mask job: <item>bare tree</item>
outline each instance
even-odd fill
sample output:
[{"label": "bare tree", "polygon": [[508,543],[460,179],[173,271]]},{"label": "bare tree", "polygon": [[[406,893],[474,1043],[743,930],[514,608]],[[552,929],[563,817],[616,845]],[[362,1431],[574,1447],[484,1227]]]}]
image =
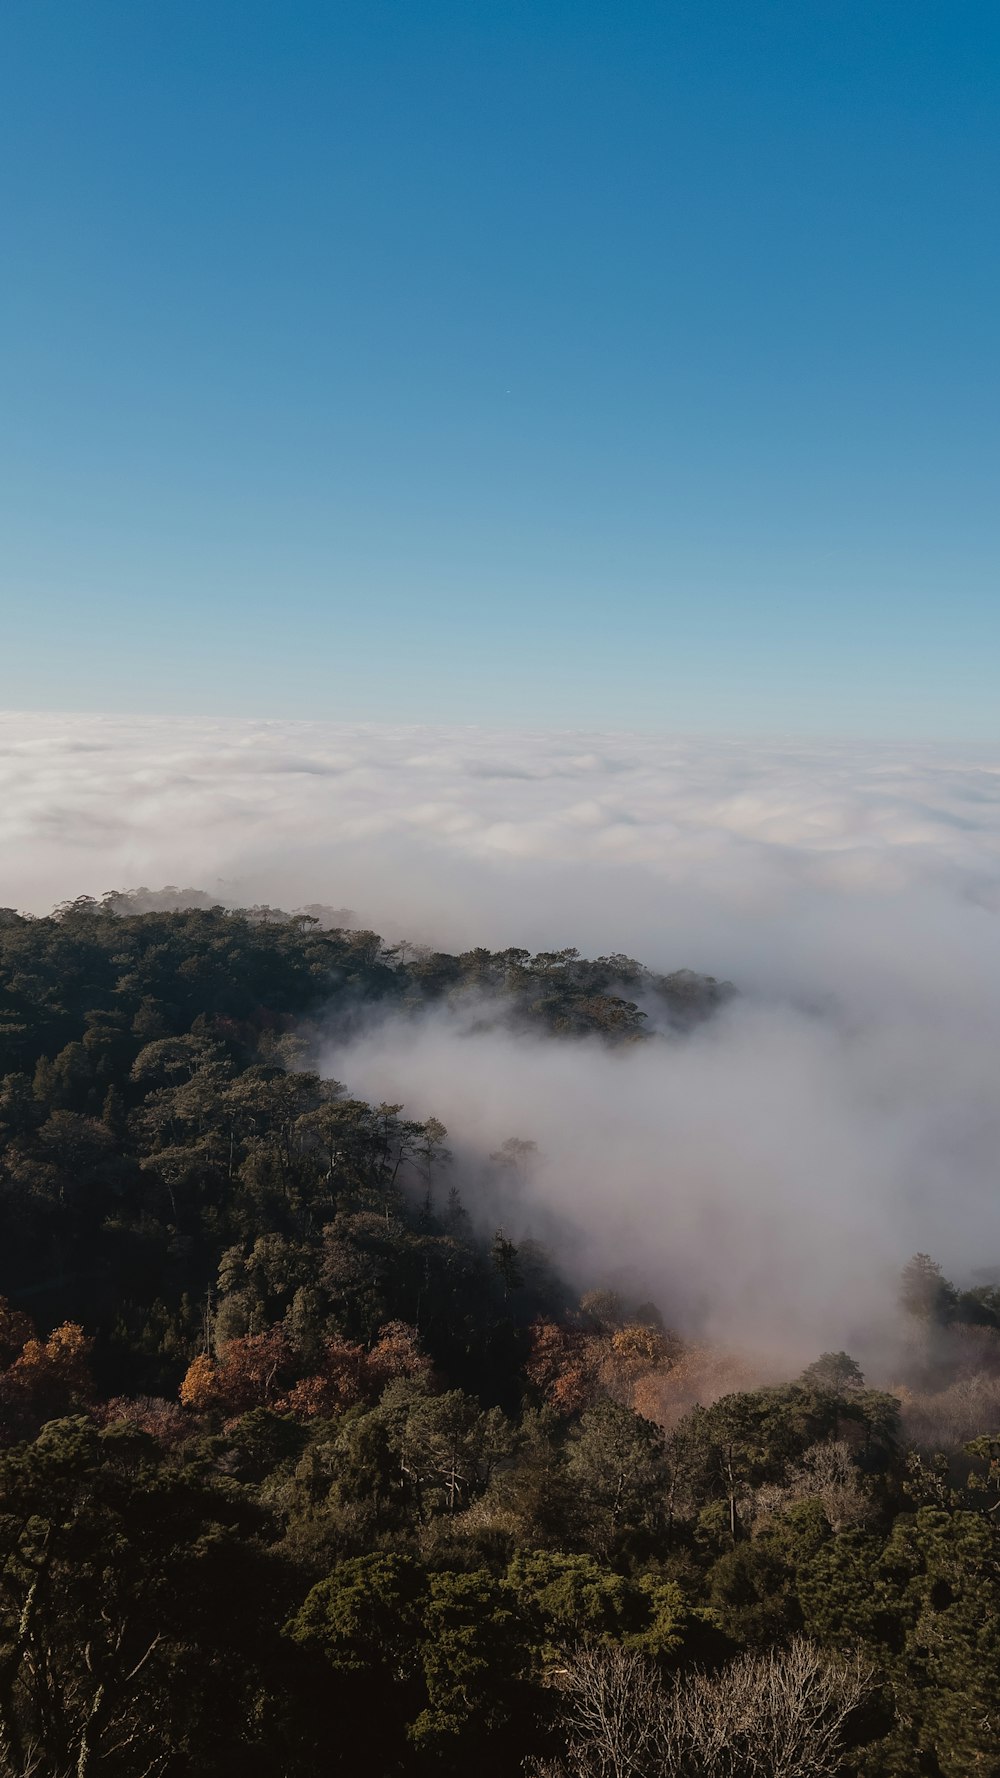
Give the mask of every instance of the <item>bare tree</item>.
[{"label": "bare tree", "polygon": [[805,1500],[818,1498],[831,1528],[838,1532],[849,1526],[866,1524],[874,1515],[874,1505],[870,1490],[856,1464],[849,1446],[844,1440],[827,1440],[810,1446],[803,1454],[800,1465],[789,1472],[785,1481],[765,1483],[754,1491],[750,1505],[754,1521],[766,1520]]},{"label": "bare tree", "polygon": [[742,1656],[715,1674],[697,1671],[679,1676],[665,1687],[652,1664],[636,1653],[615,1647],[582,1648],[568,1655],[556,1679],[563,1693],[566,1752],[564,1763],[538,1762],[526,1768],[533,1778],[832,1778],[840,1766],[846,1722],[872,1689],[872,1669],[861,1659],[825,1655],[803,1638],[796,1638],[786,1649]]},{"label": "bare tree", "polygon": [[[563,1696],[563,1711],[568,1733],[565,1772],[576,1778],[644,1778],[659,1771],[666,1696],[654,1666],[641,1655],[616,1645],[581,1646],[568,1655],[553,1677]],[[536,1765],[533,1778],[554,1778],[559,1766]]]},{"label": "bare tree", "polygon": [[803,1638],[795,1638],[787,1648],[742,1656],[716,1675],[700,1673],[678,1679],[669,1694],[663,1720],[663,1778],[761,1778],[829,1778],[840,1766],[845,1725],[872,1688],[872,1670],[859,1656],[847,1659],[826,1655]]}]

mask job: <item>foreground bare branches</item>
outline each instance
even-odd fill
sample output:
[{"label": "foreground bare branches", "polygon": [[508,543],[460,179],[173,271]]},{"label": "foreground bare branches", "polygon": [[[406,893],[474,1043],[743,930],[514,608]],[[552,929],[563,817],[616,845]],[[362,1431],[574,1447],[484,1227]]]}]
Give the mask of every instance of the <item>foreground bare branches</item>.
[{"label": "foreground bare branches", "polygon": [[565,1764],[539,1764],[529,1769],[535,1778],[830,1778],[839,1768],[846,1723],[872,1689],[872,1670],[860,1659],[841,1660],[822,1653],[801,1637],[785,1649],[738,1658],[716,1674],[701,1672],[679,1676],[665,1687],[651,1664],[638,1654],[619,1648],[592,1647],[574,1651],[559,1674],[567,1741]]}]

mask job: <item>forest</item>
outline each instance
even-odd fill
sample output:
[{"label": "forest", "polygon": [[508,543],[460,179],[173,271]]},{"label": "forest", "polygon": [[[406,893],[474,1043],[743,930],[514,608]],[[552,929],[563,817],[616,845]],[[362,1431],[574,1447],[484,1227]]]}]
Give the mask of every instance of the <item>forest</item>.
[{"label": "forest", "polygon": [[[798,1375],[761,1384],[672,1322],[670,1302],[634,1302],[596,1277],[582,1290],[550,1252],[468,1201],[433,1108],[363,1103],[318,1069],[318,1035],[366,1016],[458,1003],[557,1043],[683,1043],[735,990],[687,970],[657,976],[629,957],[479,949],[457,955],[394,944],[311,911],[156,906],[119,894],[65,903],[46,918],[0,910],[0,1771],[4,1778],[265,1778],[371,1773],[374,1778],[513,1778],[959,1778],[1000,1773],[1000,1290],[955,1286],[931,1256],[899,1254],[900,1374],[870,1382],[852,1354],[821,1351]],[[490,1205],[502,1205],[530,1150],[530,1132],[515,1131],[491,1158]]]}]

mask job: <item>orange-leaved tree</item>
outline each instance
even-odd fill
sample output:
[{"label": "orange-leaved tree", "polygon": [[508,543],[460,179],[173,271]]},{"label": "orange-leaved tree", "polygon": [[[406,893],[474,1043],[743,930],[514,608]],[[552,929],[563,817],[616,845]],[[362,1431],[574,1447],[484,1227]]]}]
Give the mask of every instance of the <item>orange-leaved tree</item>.
[{"label": "orange-leaved tree", "polygon": [[180,1400],[186,1406],[199,1411],[219,1411],[229,1420],[258,1407],[274,1407],[288,1387],[295,1370],[294,1351],[282,1329],[275,1327],[264,1333],[244,1336],[229,1341],[217,1359],[204,1352],[192,1361],[181,1385]]},{"label": "orange-leaved tree", "polygon": [[388,1382],[398,1377],[430,1376],[430,1361],[419,1349],[416,1331],[402,1322],[384,1325],[370,1350],[334,1334],[322,1341],[318,1367],[305,1376],[295,1376],[298,1363],[295,1348],[280,1325],[262,1334],[242,1336],[228,1341],[218,1358],[203,1352],[193,1360],[181,1385],[180,1400],[186,1406],[200,1412],[219,1412],[228,1420],[261,1406],[302,1419],[334,1415],[357,1403],[376,1400]]},{"label": "orange-leaved tree", "polygon": [[0,1300],[0,1426],[6,1440],[32,1436],[47,1421],[72,1413],[90,1402],[93,1392],[89,1361],[93,1343],[76,1323],[63,1323],[43,1339],[37,1335],[29,1318]]}]

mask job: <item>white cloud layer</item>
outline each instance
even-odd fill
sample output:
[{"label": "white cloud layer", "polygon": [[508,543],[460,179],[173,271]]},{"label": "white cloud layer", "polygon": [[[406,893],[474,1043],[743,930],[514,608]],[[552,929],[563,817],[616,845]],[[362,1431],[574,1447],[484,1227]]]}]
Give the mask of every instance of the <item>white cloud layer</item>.
[{"label": "white cloud layer", "polygon": [[629,951],[659,970],[687,966],[732,978],[745,992],[737,1007],[684,1046],[616,1057],[553,1045],[519,1046],[497,1035],[473,1042],[447,1021],[374,1033],[335,1061],[355,1090],[404,1098],[413,1114],[439,1113],[468,1156],[515,1134],[535,1138],[546,1155],[537,1186],[546,1202],[578,1221],[595,1257],[641,1266],[660,1293],[734,1324],[752,1317],[762,1339],[847,1341],[871,1312],[885,1273],[921,1245],[962,1274],[1000,1262],[1000,1122],[995,1081],[1000,1050],[1000,750],[680,740],[620,734],[553,734],[35,715],[0,717],[0,902],[40,910],[73,894],[171,882],[202,887],[224,899],[349,905],[377,929],[458,949],[477,943]]},{"label": "white cloud layer", "polygon": [[[196,877],[207,888],[341,902],[349,895],[389,923],[462,919],[466,935],[482,937],[482,919],[521,929],[537,919],[520,887],[565,872],[578,891],[559,919],[612,926],[611,886],[641,882],[671,908],[688,894],[738,916],[783,909],[808,894],[888,896],[914,886],[995,908],[1000,904],[1000,750],[833,746],[672,740],[626,734],[522,733],[277,722],[191,720],[0,714],[0,839],[6,897],[37,909],[75,889],[94,892],[123,883]],[[473,880],[488,899],[463,912],[465,884]],[[379,868],[392,855],[407,865],[404,880]],[[581,867],[599,884],[591,895]]]}]

